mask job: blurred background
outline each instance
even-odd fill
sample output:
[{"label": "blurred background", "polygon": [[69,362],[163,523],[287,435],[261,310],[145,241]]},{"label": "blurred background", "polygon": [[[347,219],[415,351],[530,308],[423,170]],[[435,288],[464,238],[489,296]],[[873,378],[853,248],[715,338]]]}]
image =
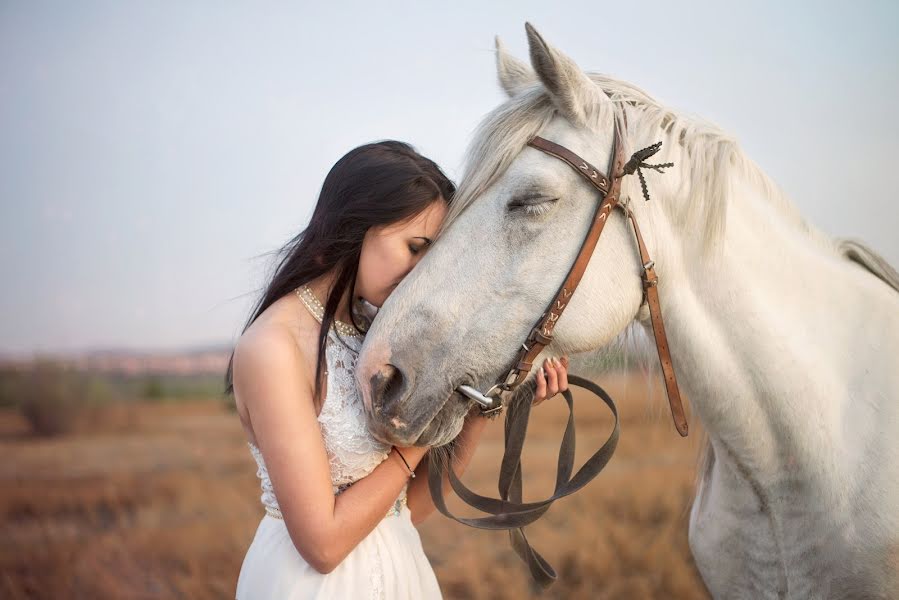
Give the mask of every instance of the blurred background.
[{"label": "blurred background", "polygon": [[[525,20],[585,69],[628,79],[671,107],[707,118],[738,137],[745,151],[784,188],[811,222],[832,235],[862,238],[894,265],[899,264],[896,195],[899,172],[891,163],[899,150],[899,6],[891,2],[708,2],[619,4],[590,2],[319,3],[155,2],[0,2],[0,450],[0,598],[232,598],[241,562],[262,514],[258,480],[236,416],[221,392],[227,359],[272,268],[271,253],[305,227],[328,168],[350,148],[379,139],[407,140],[458,180],[466,145],[482,116],[503,100],[494,69],[494,35],[500,35],[512,53],[527,61]],[[530,531],[531,542],[559,571],[560,579],[543,598],[705,598],[686,544],[699,435],[682,440],[671,427],[656,374],[631,371],[623,357],[613,358],[604,383],[623,410],[622,442],[608,469],[576,496],[560,501]],[[421,527],[422,540],[447,598],[521,598],[535,594],[504,534],[470,529],[436,515]],[[525,455],[525,496],[549,493],[556,447],[564,425],[563,402],[541,405]],[[492,424],[465,481],[481,493],[494,493],[503,428]],[[579,408],[580,458],[605,439],[611,425],[599,407],[585,402]]]}]

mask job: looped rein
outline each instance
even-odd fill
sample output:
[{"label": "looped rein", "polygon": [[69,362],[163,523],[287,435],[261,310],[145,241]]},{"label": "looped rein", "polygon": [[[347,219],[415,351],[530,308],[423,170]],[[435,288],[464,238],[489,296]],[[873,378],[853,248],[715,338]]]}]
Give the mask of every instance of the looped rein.
[{"label": "looped rein", "polygon": [[[463,484],[449,466],[441,461],[430,462],[428,470],[428,482],[431,495],[437,509],[444,515],[466,525],[482,529],[509,530],[512,547],[521,559],[527,564],[536,583],[545,588],[557,579],[555,569],[528,543],[523,527],[539,519],[556,500],[576,492],[594,478],[605,466],[613,455],[619,436],[619,420],[617,408],[612,399],[599,385],[578,376],[568,375],[569,384],[583,388],[598,396],[609,408],[614,418],[613,430],[606,441],[572,477],[575,449],[574,404],[570,389],[562,392],[570,412],[559,450],[557,477],[553,494],[545,500],[534,502],[522,502],[521,454],[524,444],[532,400],[524,394],[508,408],[504,429],[505,445],[499,478],[499,498],[483,496],[472,491]],[[452,488],[462,501],[472,507],[489,514],[490,516],[469,518],[456,516],[449,511],[444,500],[443,487],[444,471]]]}]

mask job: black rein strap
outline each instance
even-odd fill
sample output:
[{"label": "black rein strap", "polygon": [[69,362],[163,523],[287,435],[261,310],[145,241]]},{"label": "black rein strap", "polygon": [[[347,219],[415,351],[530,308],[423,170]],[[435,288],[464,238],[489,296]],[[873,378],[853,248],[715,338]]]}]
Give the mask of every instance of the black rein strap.
[{"label": "black rein strap", "polygon": [[[555,570],[527,541],[522,527],[535,521],[547,511],[554,501],[576,492],[598,475],[610,459],[617,445],[619,434],[619,419],[617,409],[611,397],[597,384],[575,375],[568,375],[569,384],[586,389],[601,398],[613,413],[614,427],[606,442],[592,455],[572,477],[575,453],[575,435],[573,398],[570,389],[562,392],[569,409],[569,417],[559,450],[557,476],[553,495],[544,500],[535,502],[522,502],[521,456],[529,420],[531,399],[523,395],[509,407],[505,422],[505,446],[499,479],[499,499],[475,494],[461,482],[451,468],[437,460],[429,464],[429,489],[436,508],[444,515],[466,525],[482,529],[509,530],[511,543],[516,552],[527,564],[536,583],[544,588],[551,584],[557,577]],[[447,509],[443,491],[443,476],[445,470],[452,488],[464,503],[490,515],[476,518],[457,517]]]}]

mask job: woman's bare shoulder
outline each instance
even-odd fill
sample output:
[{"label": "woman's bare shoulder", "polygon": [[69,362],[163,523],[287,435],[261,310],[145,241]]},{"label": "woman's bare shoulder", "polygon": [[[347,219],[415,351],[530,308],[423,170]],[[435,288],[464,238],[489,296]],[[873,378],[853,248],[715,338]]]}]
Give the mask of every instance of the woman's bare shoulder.
[{"label": "woman's bare shoulder", "polygon": [[294,372],[307,381],[311,381],[317,352],[315,348],[319,329],[317,321],[307,312],[303,313],[285,297],[272,304],[254,321],[240,337],[234,349],[234,378],[254,378],[259,370],[286,369]]},{"label": "woman's bare shoulder", "polygon": [[[298,355],[309,359],[310,349],[314,349],[321,326],[293,294],[288,294],[273,303],[261,313],[239,338],[237,346],[242,346],[264,350],[271,345],[283,351],[295,350]],[[292,348],[288,342],[293,342]]]},{"label": "woman's bare shoulder", "polygon": [[251,330],[249,328],[240,338],[234,349],[235,370],[239,369],[238,364],[255,364],[265,358],[274,363],[282,363],[288,361],[301,361],[303,353],[293,332],[287,327],[271,324]]}]

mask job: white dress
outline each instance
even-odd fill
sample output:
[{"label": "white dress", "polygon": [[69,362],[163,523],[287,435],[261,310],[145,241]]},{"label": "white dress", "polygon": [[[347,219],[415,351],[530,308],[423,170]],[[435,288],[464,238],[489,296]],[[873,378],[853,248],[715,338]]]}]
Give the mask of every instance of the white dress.
[{"label": "white dress", "polygon": [[[363,599],[407,599],[424,600],[442,597],[432,566],[423,550],[419,535],[411,520],[404,489],[393,506],[379,523],[332,572],[322,575],[306,562],[294,546],[280,512],[261,452],[254,444],[247,442],[257,464],[262,490],[261,500],[266,512],[262,518],[241,567],[236,590],[236,600]],[[333,493],[339,494],[354,482],[366,476],[387,457],[391,447],[373,438],[368,431],[361,397],[354,380],[354,365],[363,338],[340,335],[332,328],[326,341],[327,393],[318,420],[329,459]]]}]

